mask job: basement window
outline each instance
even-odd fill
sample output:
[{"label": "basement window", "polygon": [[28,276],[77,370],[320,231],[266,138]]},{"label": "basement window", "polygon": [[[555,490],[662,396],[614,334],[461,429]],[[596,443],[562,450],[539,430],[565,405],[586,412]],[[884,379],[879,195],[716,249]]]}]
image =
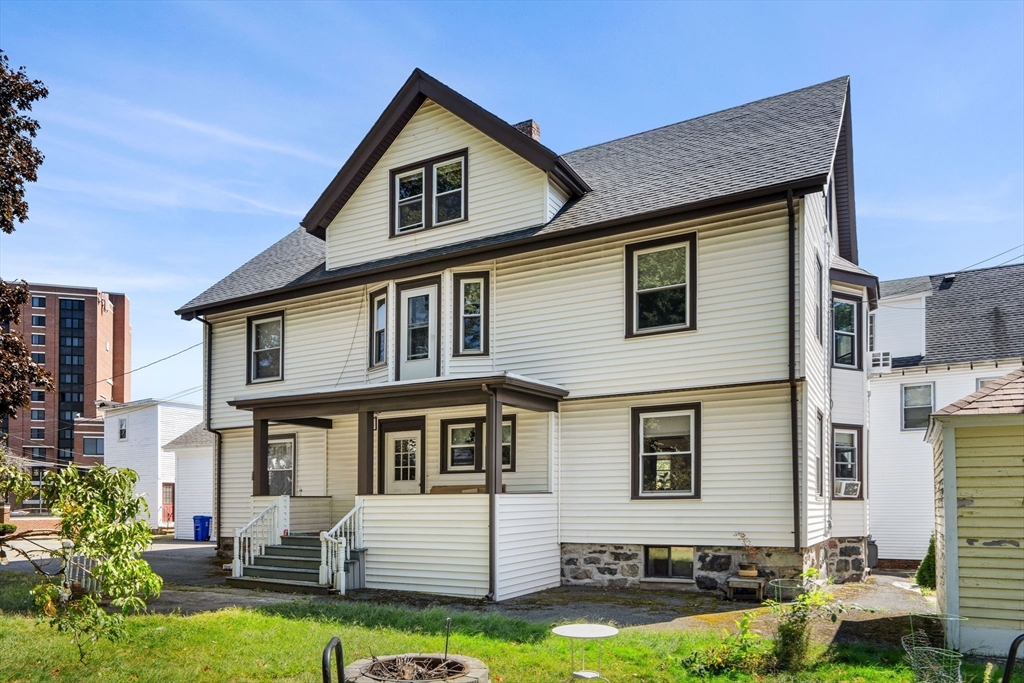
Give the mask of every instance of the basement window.
[{"label": "basement window", "polygon": [[673,579],[692,580],[694,567],[694,548],[677,546],[645,546],[645,578]]}]

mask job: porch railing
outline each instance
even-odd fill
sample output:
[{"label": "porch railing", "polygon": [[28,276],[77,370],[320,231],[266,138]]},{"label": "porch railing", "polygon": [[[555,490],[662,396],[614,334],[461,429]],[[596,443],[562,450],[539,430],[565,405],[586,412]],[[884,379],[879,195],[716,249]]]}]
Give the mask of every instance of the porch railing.
[{"label": "porch railing", "polygon": [[232,562],[232,577],[243,577],[243,567],[252,565],[257,556],[263,554],[266,546],[280,543],[283,530],[282,526],[286,517],[287,500],[278,500],[265,509],[250,521],[243,528],[236,529],[234,547],[234,558]]},{"label": "porch railing", "polygon": [[102,588],[100,580],[92,574],[92,570],[99,564],[99,560],[80,555],[72,555],[66,558],[64,566],[64,580],[74,591],[74,585],[78,584],[80,590],[86,593],[100,593]]},{"label": "porch railing", "polygon": [[328,585],[341,594],[345,594],[345,562],[351,559],[351,550],[363,548],[363,502],[359,499],[354,506],[331,530],[321,533],[321,562],[319,583]]}]

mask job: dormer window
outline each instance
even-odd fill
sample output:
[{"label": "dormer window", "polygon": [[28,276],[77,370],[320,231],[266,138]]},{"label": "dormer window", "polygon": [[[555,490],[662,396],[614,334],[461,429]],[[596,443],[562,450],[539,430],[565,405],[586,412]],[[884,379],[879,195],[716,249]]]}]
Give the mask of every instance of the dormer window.
[{"label": "dormer window", "polygon": [[466,188],[467,150],[463,150],[391,171],[391,217],[390,224],[392,237],[456,223],[467,219]]}]

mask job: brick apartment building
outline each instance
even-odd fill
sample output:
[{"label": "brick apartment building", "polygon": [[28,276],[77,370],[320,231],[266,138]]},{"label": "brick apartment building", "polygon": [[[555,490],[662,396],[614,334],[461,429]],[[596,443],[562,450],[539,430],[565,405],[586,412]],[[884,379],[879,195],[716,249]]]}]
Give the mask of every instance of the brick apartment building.
[{"label": "brick apartment building", "polygon": [[34,359],[53,374],[56,388],[54,392],[33,391],[30,405],[0,427],[8,436],[8,445],[11,451],[33,461],[33,480],[39,480],[47,467],[99,464],[103,461],[103,418],[97,412],[97,401],[130,402],[131,331],[129,298],[124,294],[108,293],[91,288],[29,283],[31,301],[22,307],[20,323],[11,328],[22,335]]}]

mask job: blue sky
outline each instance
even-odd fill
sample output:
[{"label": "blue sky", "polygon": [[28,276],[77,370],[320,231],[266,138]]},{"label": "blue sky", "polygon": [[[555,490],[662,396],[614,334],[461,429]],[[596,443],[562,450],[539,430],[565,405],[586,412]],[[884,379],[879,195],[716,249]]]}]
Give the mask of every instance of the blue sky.
[{"label": "blue sky", "polygon": [[[546,146],[564,152],[848,74],[851,78],[861,264],[885,279],[960,269],[1024,242],[1024,3],[785,4],[383,3],[32,3],[1,1],[0,48],[49,86],[51,96],[35,110],[43,127],[37,142],[47,158],[29,195],[31,220],[0,240],[0,276],[125,291],[132,300],[135,367],[199,342],[201,324],[175,318],[173,310],[295,227],[414,67],[418,66],[508,121],[536,118]],[[169,397],[201,386],[201,354],[197,349],[136,373],[133,397]],[[1022,253],[1018,248],[990,265]]]}]

